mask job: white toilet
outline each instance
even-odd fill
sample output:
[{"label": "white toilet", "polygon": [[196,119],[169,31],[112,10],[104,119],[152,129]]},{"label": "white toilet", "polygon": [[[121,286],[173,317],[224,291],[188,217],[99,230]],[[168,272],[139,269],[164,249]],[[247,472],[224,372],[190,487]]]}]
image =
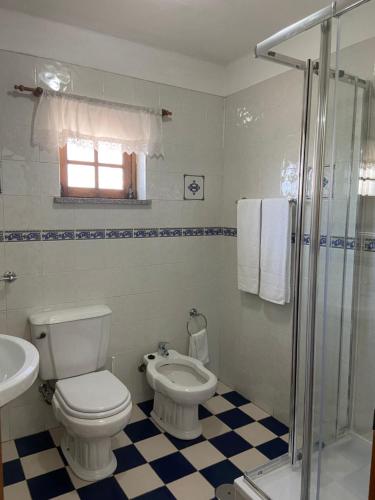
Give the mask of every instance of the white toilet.
[{"label": "white toilet", "polygon": [[151,413],[152,419],[163,429],[172,435],[183,440],[191,440],[201,435],[202,429],[198,414],[198,405],[203,403],[214,395],[217,384],[217,377],[203,366],[201,362],[193,358],[181,354],[174,350],[167,350],[159,347],[159,352],[146,355],[144,359],[146,366],[146,374],[148,382],[155,392],[153,409]]},{"label": "white toilet", "polygon": [[65,429],[61,446],[65,457],[75,474],[86,481],[95,481],[111,475],[116,468],[117,462],[111,448],[111,438],[126,426],[130,419],[132,407],[131,396],[125,385],[107,370],[99,371],[105,366],[109,339],[111,316],[111,311],[107,306],[100,305],[64,310],[50,310],[30,316],[32,341],[40,352],[40,366],[39,375],[42,380],[48,381],[57,380],[52,402],[55,416]]}]

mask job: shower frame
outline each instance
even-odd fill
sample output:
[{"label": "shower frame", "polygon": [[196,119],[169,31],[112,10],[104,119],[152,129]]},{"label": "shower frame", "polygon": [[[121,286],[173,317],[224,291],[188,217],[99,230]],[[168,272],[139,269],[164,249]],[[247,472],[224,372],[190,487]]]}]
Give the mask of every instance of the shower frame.
[{"label": "shower frame", "polygon": [[[318,256],[320,245],[320,202],[322,191],[329,85],[330,77],[365,88],[368,82],[340,71],[338,75],[330,68],[332,18],[340,16],[370,0],[336,0],[326,7],[283,29],[255,46],[255,57],[265,59],[295,69],[304,71],[304,84],[299,164],[298,201],[296,211],[296,232],[293,316],[290,415],[289,460],[293,466],[302,458],[301,488],[301,499],[310,500],[311,460],[313,448],[313,397],[315,366],[315,313],[316,309]],[[308,157],[311,111],[311,92],[314,73],[318,74],[318,108],[312,174],[311,203],[312,207],[310,241],[308,289],[308,301],[306,339],[306,362],[304,392],[303,438],[302,453],[297,448],[296,435],[297,413],[297,385],[299,351],[302,272],[303,224],[303,214],[305,203],[305,185],[308,168]],[[319,63],[309,60],[304,61],[276,52],[274,47],[320,24],[321,30]],[[284,458],[270,465],[271,470],[286,462]],[[259,489],[245,472],[245,477],[259,494]]]}]

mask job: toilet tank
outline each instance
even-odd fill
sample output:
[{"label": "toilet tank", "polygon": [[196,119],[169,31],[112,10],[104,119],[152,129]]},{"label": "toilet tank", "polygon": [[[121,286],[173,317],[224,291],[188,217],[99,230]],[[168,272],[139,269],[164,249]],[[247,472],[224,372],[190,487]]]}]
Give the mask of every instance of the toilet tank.
[{"label": "toilet tank", "polygon": [[31,327],[31,340],[38,350],[40,355],[40,364],[39,375],[42,380],[62,379],[96,371],[105,365],[108,347],[111,317],[111,310],[106,305],[99,305],[59,310],[49,310],[31,315],[29,319]]}]

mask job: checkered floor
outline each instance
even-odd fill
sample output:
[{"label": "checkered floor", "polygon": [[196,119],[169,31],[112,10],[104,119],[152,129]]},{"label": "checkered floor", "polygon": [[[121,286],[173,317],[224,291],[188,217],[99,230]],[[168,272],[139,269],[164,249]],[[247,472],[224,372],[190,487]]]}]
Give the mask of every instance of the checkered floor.
[{"label": "checkered floor", "polygon": [[231,483],[245,471],[263,464],[287,452],[287,427],[260,409],[238,393],[219,382],[216,395],[199,409],[204,435],[192,441],[182,441],[160,431],[149,418],[152,407],[152,400],[134,406],[132,419],[127,428],[113,439],[113,447],[118,463],[117,469],[112,477],[93,483],[88,483],[76,477],[67,465],[60,448],[61,427],[4,443],[3,445],[5,500],[41,500],[53,498],[64,500],[142,499],[163,500],[171,499],[186,500],[209,500],[215,498],[215,488],[224,483]]}]

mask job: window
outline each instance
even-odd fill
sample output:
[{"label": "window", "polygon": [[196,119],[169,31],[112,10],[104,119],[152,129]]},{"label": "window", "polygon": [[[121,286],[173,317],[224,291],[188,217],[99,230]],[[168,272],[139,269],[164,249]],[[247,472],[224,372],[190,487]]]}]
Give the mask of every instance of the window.
[{"label": "window", "polygon": [[136,154],[122,153],[120,145],[111,143],[99,142],[96,150],[92,141],[81,142],[70,139],[64,147],[60,148],[60,165],[61,195],[68,197],[126,198],[136,198],[136,188],[137,184],[136,175]]}]

